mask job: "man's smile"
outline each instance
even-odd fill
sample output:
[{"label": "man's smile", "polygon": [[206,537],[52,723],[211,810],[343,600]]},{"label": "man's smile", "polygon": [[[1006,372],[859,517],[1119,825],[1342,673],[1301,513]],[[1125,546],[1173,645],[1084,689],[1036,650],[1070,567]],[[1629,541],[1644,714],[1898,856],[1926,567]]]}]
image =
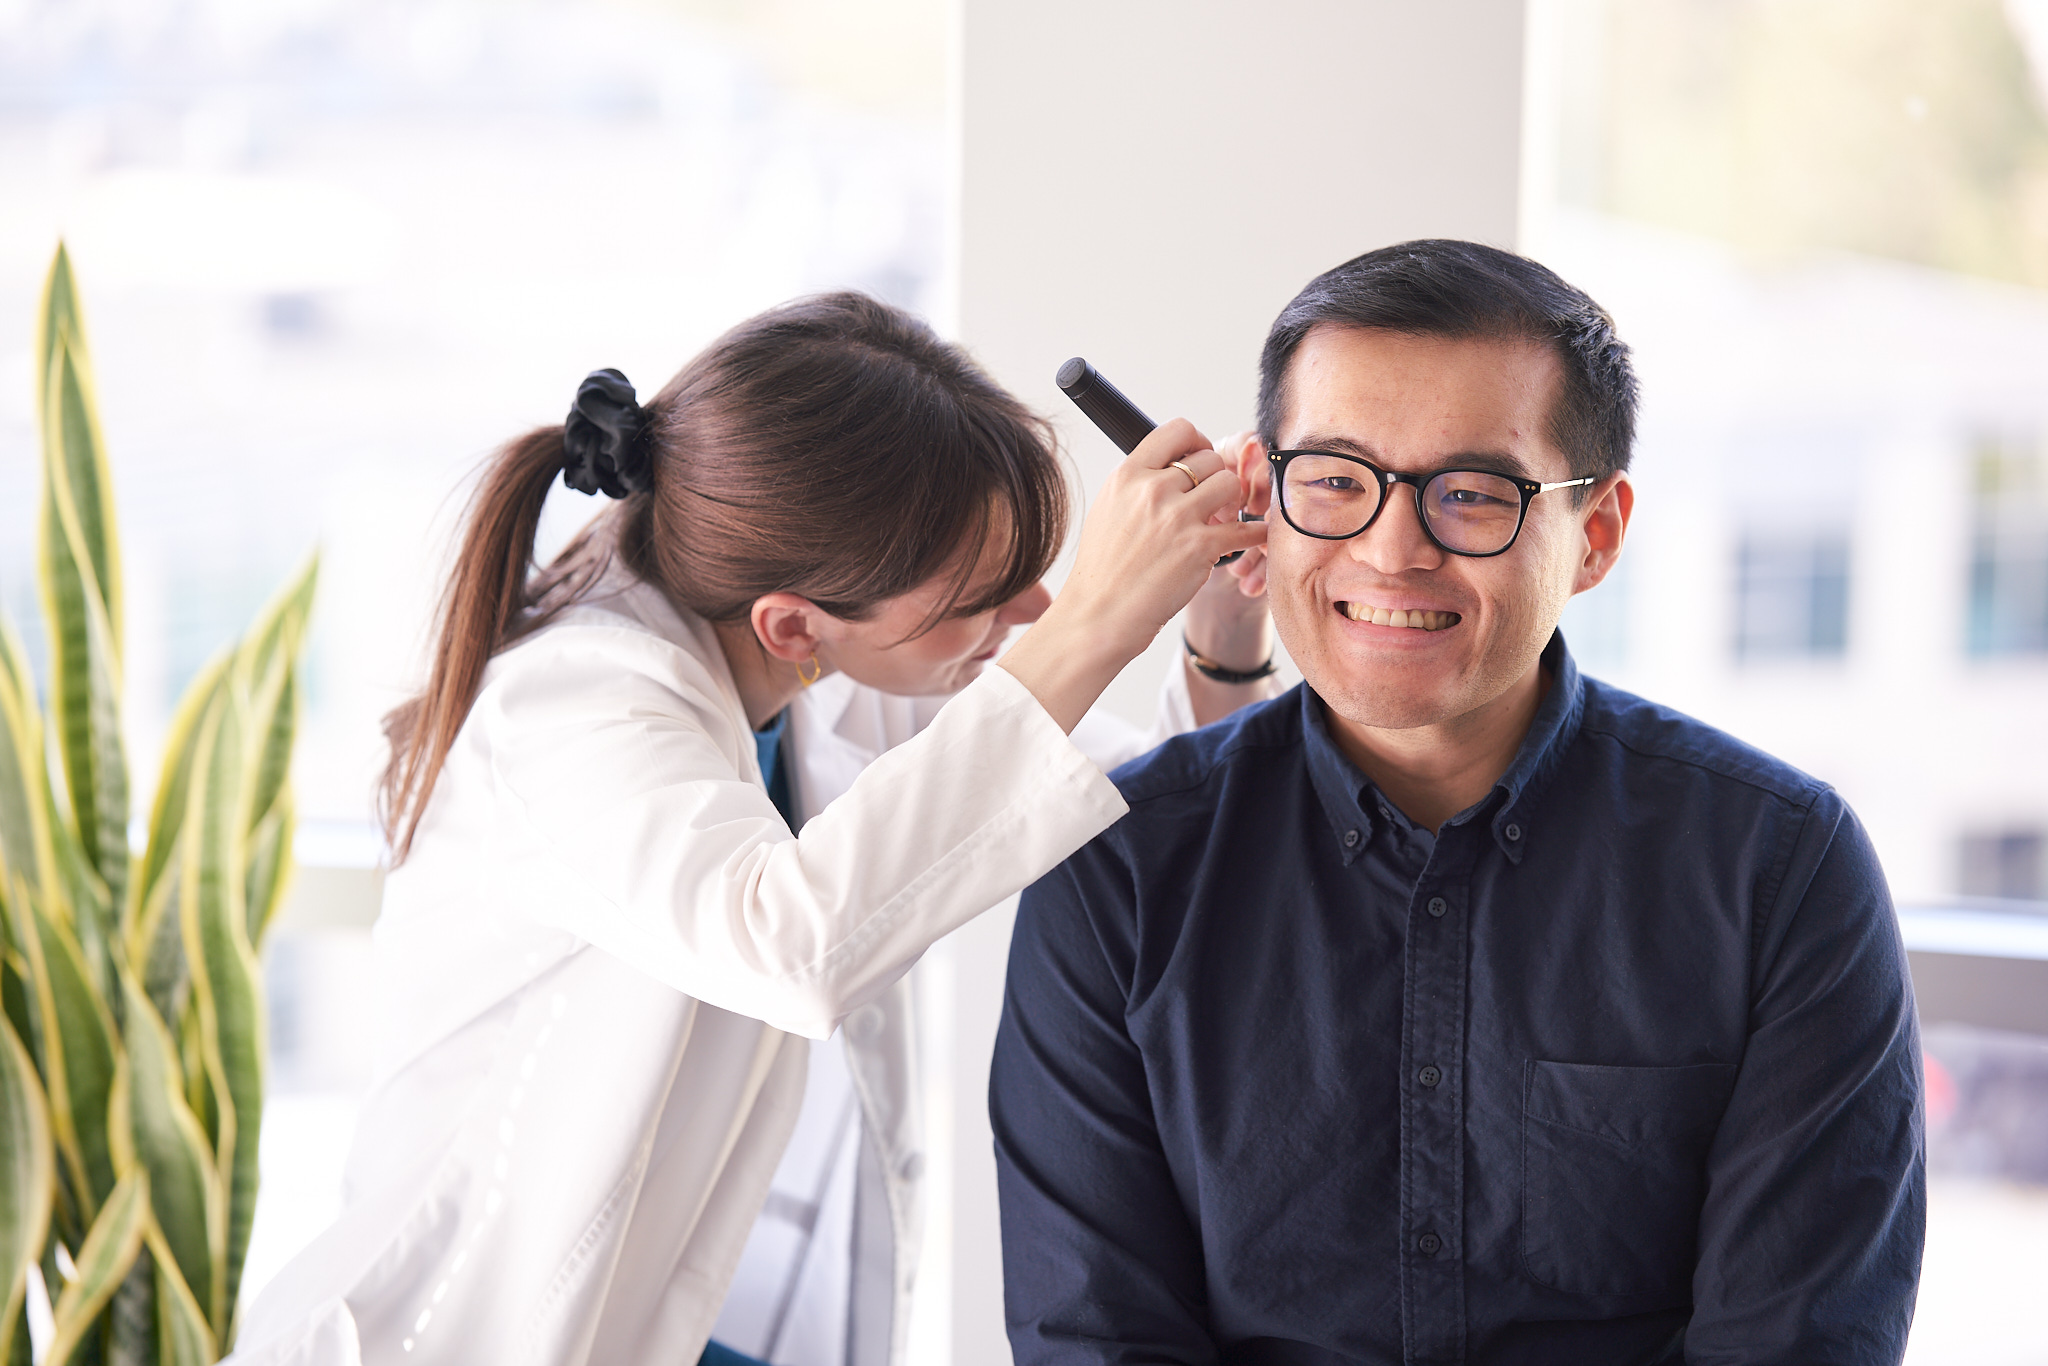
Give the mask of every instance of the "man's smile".
[{"label": "man's smile", "polygon": [[1433,632],[1449,628],[1463,620],[1460,613],[1440,610],[1388,608],[1361,601],[1339,601],[1335,605],[1341,613],[1352,621]]}]

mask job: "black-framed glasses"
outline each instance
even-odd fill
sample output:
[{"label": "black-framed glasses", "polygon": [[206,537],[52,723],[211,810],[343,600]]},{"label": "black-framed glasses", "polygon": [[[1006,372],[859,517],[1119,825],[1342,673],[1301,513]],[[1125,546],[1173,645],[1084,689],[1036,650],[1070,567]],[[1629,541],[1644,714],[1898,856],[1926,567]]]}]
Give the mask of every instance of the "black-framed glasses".
[{"label": "black-framed glasses", "polygon": [[1506,552],[1518,538],[1531,500],[1540,493],[1596,483],[1597,475],[1545,484],[1484,469],[1445,469],[1421,475],[1387,471],[1360,457],[1319,450],[1271,450],[1272,483],[1283,515],[1293,529],[1317,539],[1344,540],[1367,531],[1384,509],[1395,483],[1413,487],[1419,521],[1431,541],[1446,552],[1469,557],[1492,557]]}]

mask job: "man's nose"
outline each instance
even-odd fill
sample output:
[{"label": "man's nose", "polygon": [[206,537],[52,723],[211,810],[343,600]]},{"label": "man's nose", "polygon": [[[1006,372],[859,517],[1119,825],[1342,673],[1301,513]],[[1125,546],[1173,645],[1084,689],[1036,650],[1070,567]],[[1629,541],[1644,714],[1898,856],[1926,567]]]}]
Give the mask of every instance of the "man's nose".
[{"label": "man's nose", "polygon": [[1371,526],[1349,542],[1352,557],[1382,574],[1396,575],[1413,570],[1427,570],[1441,567],[1446,553],[1429,538],[1423,526],[1413,489],[1404,484],[1396,484],[1386,493],[1387,503]]},{"label": "man's nose", "polygon": [[1051,592],[1040,582],[1034,584],[998,608],[997,621],[1004,625],[1023,625],[1037,621],[1051,603]]}]

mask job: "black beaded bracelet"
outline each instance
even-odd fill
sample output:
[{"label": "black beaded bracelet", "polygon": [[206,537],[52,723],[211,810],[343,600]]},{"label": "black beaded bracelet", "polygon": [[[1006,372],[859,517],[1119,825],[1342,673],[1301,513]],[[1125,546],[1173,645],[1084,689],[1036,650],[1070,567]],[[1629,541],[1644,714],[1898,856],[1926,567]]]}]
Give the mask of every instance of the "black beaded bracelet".
[{"label": "black beaded bracelet", "polygon": [[1196,670],[1205,677],[1224,684],[1247,684],[1269,677],[1278,671],[1276,660],[1271,656],[1258,668],[1248,671],[1232,670],[1208,659],[1196,651],[1184,633],[1183,642],[1189,661]]}]

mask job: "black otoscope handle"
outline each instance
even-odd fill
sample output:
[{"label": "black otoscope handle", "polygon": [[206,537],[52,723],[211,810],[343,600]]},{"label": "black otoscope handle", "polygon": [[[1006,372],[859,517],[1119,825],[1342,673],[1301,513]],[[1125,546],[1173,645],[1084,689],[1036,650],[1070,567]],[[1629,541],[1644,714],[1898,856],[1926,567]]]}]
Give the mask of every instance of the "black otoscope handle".
[{"label": "black otoscope handle", "polygon": [[[1082,357],[1074,357],[1065,362],[1056,373],[1056,383],[1083,413],[1127,456],[1157,426],[1126,395]],[[1218,565],[1236,560],[1244,552],[1238,551],[1220,558]]]},{"label": "black otoscope handle", "polygon": [[1057,384],[1084,414],[1127,456],[1157,425],[1112,383],[1083,358],[1073,357],[1060,367],[1056,376]]}]

